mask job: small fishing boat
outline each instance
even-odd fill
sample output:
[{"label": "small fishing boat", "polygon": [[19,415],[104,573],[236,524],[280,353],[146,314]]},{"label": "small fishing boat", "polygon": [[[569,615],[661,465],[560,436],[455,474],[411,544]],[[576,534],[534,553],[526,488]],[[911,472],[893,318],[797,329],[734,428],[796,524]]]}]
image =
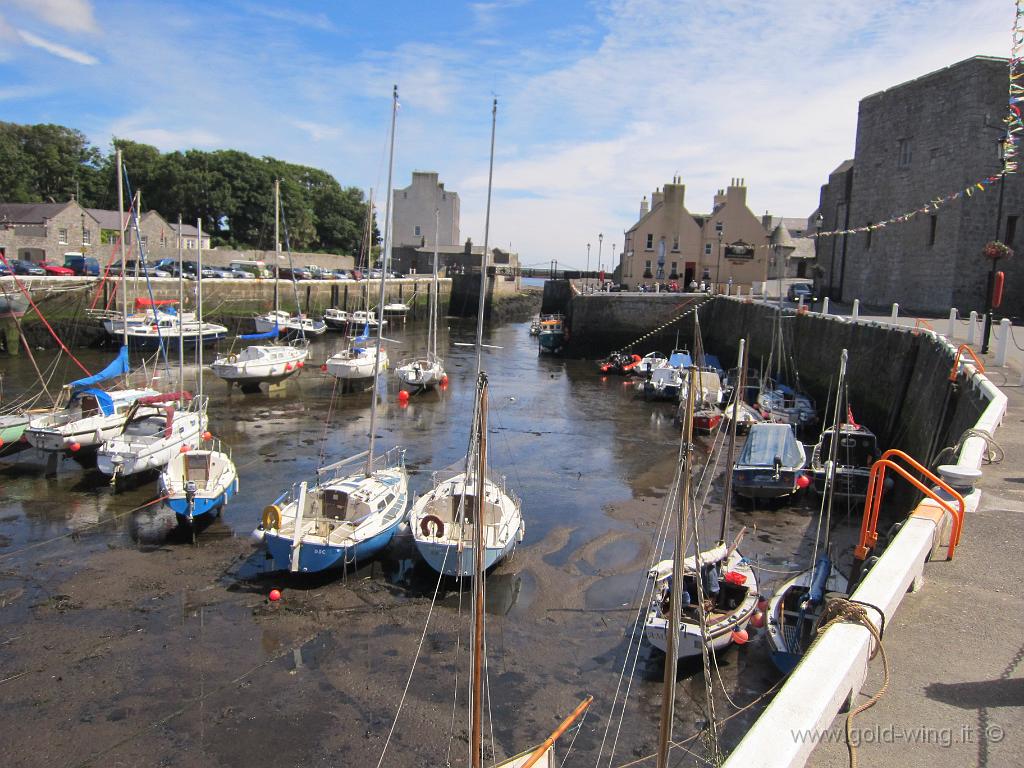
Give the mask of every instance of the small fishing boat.
[{"label": "small fishing boat", "polygon": [[854,422],[852,413],[848,410],[846,422],[823,431],[811,454],[811,469],[813,473],[813,491],[824,495],[828,473],[828,458],[832,453],[832,442],[838,440],[835,456],[835,474],[833,491],[835,495],[846,498],[863,499],[867,492],[871,466],[880,455],[876,435],[865,426]]},{"label": "small fishing boat", "polygon": [[763,379],[762,387],[757,399],[757,405],[770,420],[780,423],[792,425],[799,430],[812,426],[816,423],[818,419],[813,401],[806,395],[785,384],[779,383],[770,378]]},{"label": "small fishing boat", "polygon": [[280,334],[296,333],[306,336],[319,336],[326,332],[327,326],[323,320],[315,320],[303,314],[292,315],[282,310],[274,310],[255,317],[254,322],[257,333],[265,333],[277,328]]},{"label": "small fishing boat", "polygon": [[737,425],[738,431],[742,434],[747,433],[752,425],[763,422],[764,420],[760,413],[754,408],[745,402],[740,401],[739,403],[733,402],[726,406],[722,411],[722,415],[725,420],[729,421],[738,413]]},{"label": "small fishing boat", "polygon": [[239,488],[237,472],[230,455],[217,441],[212,448],[200,448],[175,454],[160,475],[160,492],[165,498],[165,504],[174,512],[179,523],[190,526],[200,524],[219,515]]},{"label": "small fishing boat", "polygon": [[[295,374],[304,367],[309,354],[308,340],[297,339],[288,344],[251,345],[236,353],[219,354],[211,365],[211,370],[220,378],[231,384],[243,386],[264,382],[277,383]],[[263,338],[265,334],[251,334],[238,337],[246,340]]]},{"label": "small fishing boat", "polygon": [[323,318],[324,322],[329,330],[346,330],[350,322],[350,313],[345,310],[332,307],[325,310]]},{"label": "small fishing boat", "polygon": [[376,329],[379,325],[384,328],[389,322],[385,319],[378,319],[378,314],[372,311],[362,310],[357,310],[349,314],[350,326],[367,328],[372,329]]},{"label": "small fishing boat", "polygon": [[774,499],[790,495],[810,484],[810,480],[803,471],[807,461],[803,445],[796,439],[792,425],[775,423],[759,423],[751,426],[745,443],[733,471],[733,487],[737,494],[754,499]]},{"label": "small fishing boat", "polygon": [[656,351],[646,354],[641,360],[631,371],[633,375],[645,377],[649,377],[655,369],[668,365],[668,358],[661,352]]},{"label": "small fishing boat", "polygon": [[703,433],[710,433],[717,429],[724,417],[723,412],[719,408],[706,406],[694,411],[694,429]]},{"label": "small fishing boat", "polygon": [[[205,399],[195,398],[189,392],[176,392],[139,398],[131,405],[120,433],[104,442],[97,452],[97,469],[115,481],[120,478],[157,470],[167,465],[172,458],[182,452],[198,448],[201,444],[208,423]],[[188,402],[187,410],[178,408]]]},{"label": "small fishing boat", "polygon": [[636,383],[636,389],[641,392],[646,400],[679,401],[681,389],[684,385],[684,374],[679,369],[666,365],[654,369],[649,376]]},{"label": "small fishing boat", "polygon": [[365,334],[352,340],[351,346],[333,355],[325,361],[324,368],[326,373],[344,382],[372,381],[377,372],[387,370],[389,365],[389,356],[380,339],[374,339]]},{"label": "small fishing boat", "polygon": [[531,321],[529,328],[529,335],[534,336],[538,336],[541,330],[540,320],[540,316],[535,316]]},{"label": "small fishing boat", "polygon": [[383,309],[383,314],[388,317],[397,318],[404,320],[411,308],[407,303],[401,301],[385,303]]},{"label": "small fishing boat", "polygon": [[541,328],[538,337],[540,352],[557,353],[562,350],[565,340],[565,333],[564,316],[559,314],[542,316],[540,323]]}]

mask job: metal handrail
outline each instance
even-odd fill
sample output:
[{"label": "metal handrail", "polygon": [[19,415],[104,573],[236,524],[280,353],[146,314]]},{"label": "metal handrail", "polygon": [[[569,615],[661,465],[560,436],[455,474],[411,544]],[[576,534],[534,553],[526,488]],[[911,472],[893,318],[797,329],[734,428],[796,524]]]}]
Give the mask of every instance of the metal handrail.
[{"label": "metal handrail", "polygon": [[[947,555],[947,561],[952,559],[961,534],[965,510],[965,505],[962,495],[927,468],[905,453],[896,449],[889,449],[873,464],[870,472],[859,541],[854,554],[856,560],[862,563],[878,541],[877,525],[884,489],[885,470],[890,467],[922,493],[934,501],[953,518],[953,523]],[[957,501],[958,510],[954,509],[947,500],[938,495],[934,489],[928,487],[895,462],[891,458],[901,458]]]},{"label": "metal handrail", "polygon": [[972,348],[968,344],[964,343],[959,346],[956,353],[951,371],[949,375],[949,381],[954,382],[957,376],[962,354],[967,353],[972,359],[979,373],[985,374],[985,367]]}]

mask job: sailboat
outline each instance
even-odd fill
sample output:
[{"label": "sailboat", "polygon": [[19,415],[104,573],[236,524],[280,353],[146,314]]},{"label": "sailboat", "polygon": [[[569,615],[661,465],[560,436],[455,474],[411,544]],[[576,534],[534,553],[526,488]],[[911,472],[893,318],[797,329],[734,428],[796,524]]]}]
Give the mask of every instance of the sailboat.
[{"label": "sailboat", "polygon": [[[427,350],[424,356],[400,362],[396,370],[396,375],[403,386],[413,391],[425,390],[446,382],[447,376],[441,359],[437,354],[438,292],[438,250],[439,228],[439,210],[435,209],[435,236],[433,262],[433,275],[429,305]],[[383,309],[387,313],[387,304]]]},{"label": "sailboat", "polygon": [[[660,562],[651,569],[649,576],[655,583],[645,622],[645,634],[652,645],[674,660],[725,649],[748,624],[757,604],[757,584],[753,569],[737,550],[745,529],[741,530],[731,546],[726,543],[731,513],[731,466],[735,448],[736,430],[733,422],[730,436],[723,510],[719,539],[715,547],[701,551],[696,524],[693,530],[697,553],[685,558],[690,501],[691,472],[689,450],[683,452],[680,470],[682,490],[676,540],[672,559]],[[689,386],[687,393],[687,405],[683,433],[684,445],[691,446],[693,439],[693,415],[697,386]],[[745,355],[745,340],[740,341],[740,359]],[[692,381],[698,369],[690,367],[687,374]]]},{"label": "sailboat", "polygon": [[761,384],[756,404],[769,420],[792,425],[797,431],[813,425],[817,422],[817,414],[812,399],[800,390],[798,375],[794,372],[794,386],[782,382],[783,371],[787,368],[781,321],[781,310],[776,313],[773,329],[773,342],[767,368],[768,374],[761,379]]},{"label": "sailboat", "polygon": [[[309,344],[305,334],[306,324],[298,324],[298,337],[287,344],[252,344],[237,353],[231,351],[217,356],[211,365],[213,373],[230,384],[237,384],[244,389],[251,386],[254,390],[262,382],[277,383],[297,373],[304,366],[309,354]],[[274,181],[275,217],[274,233],[276,262],[280,262],[280,240],[279,233],[280,211],[280,180]],[[279,337],[282,327],[275,323],[269,330],[239,336],[244,341],[272,340]],[[278,283],[275,275],[274,306],[273,317],[280,319]]]},{"label": "sailboat", "polygon": [[[512,552],[525,533],[520,500],[506,484],[504,477],[492,475],[487,471],[486,428],[488,378],[482,366],[483,330],[486,291],[491,189],[489,180],[484,246],[481,261],[476,341],[477,383],[469,445],[463,467],[435,473],[432,488],[415,502],[410,513],[410,524],[417,549],[432,568],[448,576],[469,576],[474,574],[474,562],[480,559],[486,571]],[[493,174],[493,143],[497,103],[495,99],[492,116],[491,170]]]},{"label": "sailboat", "polygon": [[[203,445],[212,439],[210,433],[203,431],[202,444],[183,449],[172,455],[160,475],[160,489],[166,505],[174,512],[179,523],[190,527],[219,515],[223,508],[238,491],[238,476],[229,452],[225,451],[218,441],[208,448]],[[201,347],[197,352],[197,390],[199,399],[203,401],[203,375],[202,352]],[[202,305],[202,280],[201,276],[202,252],[200,245],[197,278],[197,302],[200,313]],[[179,377],[182,377],[183,357],[179,355]],[[200,220],[197,224],[200,244],[202,227]]]},{"label": "sailboat", "polygon": [[[812,557],[812,567],[784,583],[773,595],[768,604],[768,637],[773,661],[782,672],[788,674],[796,665],[815,637],[814,631],[824,608],[826,594],[834,592],[845,594],[849,588],[848,580],[833,564],[830,552],[830,536],[832,503],[837,490],[837,477],[839,440],[833,439],[828,443],[828,453],[823,501],[815,542],[815,551]],[[848,350],[843,349],[841,355],[838,390],[833,423],[839,424],[848,359]]]},{"label": "sailboat", "polygon": [[[377,353],[373,373],[374,390],[371,402],[368,450],[320,469],[313,484],[303,481],[265,508],[256,535],[264,544],[277,569],[307,573],[350,565],[373,556],[389,543],[405,518],[408,500],[408,476],[404,461],[405,450],[395,447],[378,457],[375,453],[378,375],[381,367],[381,355]],[[385,243],[389,242],[391,223],[391,188],[398,95],[396,86],[393,92],[388,179],[388,199],[385,226]],[[339,471],[364,457],[366,461],[359,471],[345,476]],[[382,272],[382,288],[389,253],[385,250],[385,268]]]}]

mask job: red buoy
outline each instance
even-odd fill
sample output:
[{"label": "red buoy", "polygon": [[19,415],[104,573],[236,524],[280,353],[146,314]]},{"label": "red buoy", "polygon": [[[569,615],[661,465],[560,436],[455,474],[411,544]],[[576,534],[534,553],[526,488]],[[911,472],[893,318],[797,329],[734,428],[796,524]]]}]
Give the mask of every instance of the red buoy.
[{"label": "red buoy", "polygon": [[447,374],[443,375],[440,381],[442,388],[446,388],[448,386],[449,382],[449,381]]},{"label": "red buoy", "polygon": [[328,369],[326,363],[320,366],[320,369],[322,373],[326,373]]},{"label": "red buoy", "polygon": [[408,403],[410,396],[408,391],[404,390],[400,390],[398,393],[398,402],[403,404]]},{"label": "red buoy", "polygon": [[748,632],[744,629],[741,629],[735,630],[731,633],[731,638],[735,644],[742,645],[748,642],[749,638]]},{"label": "red buoy", "polygon": [[269,596],[269,600],[272,602],[276,602],[280,600],[282,596],[280,590],[275,588],[270,591]]},{"label": "red buoy", "polygon": [[202,435],[202,439],[205,441],[210,441],[213,437],[211,432],[209,431],[205,431]]},{"label": "red buoy", "polygon": [[181,453],[185,453],[189,451],[190,447],[184,444],[180,446],[179,451]]},{"label": "red buoy", "polygon": [[292,370],[293,367],[291,363],[286,363],[285,367],[285,371],[287,372]]},{"label": "red buoy", "polygon": [[301,361],[296,362],[296,367],[301,369],[302,368],[304,367],[304,362],[300,360]]},{"label": "red buoy", "polygon": [[0,448],[2,448],[4,444],[4,442],[1,437],[0,440]]},{"label": "red buoy", "polygon": [[80,450],[81,448],[81,444],[77,442],[72,442],[69,447],[72,452],[76,452]]},{"label": "red buoy", "polygon": [[762,628],[764,625],[764,614],[760,611],[755,611],[752,615],[750,620],[750,624],[756,628]]},{"label": "red buoy", "polygon": [[809,477],[804,474],[799,474],[796,480],[796,484],[799,489],[806,489],[810,485],[811,481]]}]

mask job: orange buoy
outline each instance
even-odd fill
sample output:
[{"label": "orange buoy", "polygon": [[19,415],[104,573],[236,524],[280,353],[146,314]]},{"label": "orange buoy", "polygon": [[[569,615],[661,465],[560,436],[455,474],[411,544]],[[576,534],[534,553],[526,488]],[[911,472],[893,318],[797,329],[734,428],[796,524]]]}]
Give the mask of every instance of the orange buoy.
[{"label": "orange buoy", "polygon": [[185,453],[189,451],[190,447],[184,444],[179,447],[179,452],[181,453]]},{"label": "orange buoy", "polygon": [[210,431],[206,431],[202,434],[202,438],[204,441],[208,441],[212,439],[212,434]]},{"label": "orange buoy", "polygon": [[744,629],[737,630],[734,630],[731,634],[731,640],[738,645],[742,645],[748,642],[749,638],[748,632]]},{"label": "orange buoy", "polygon": [[440,382],[442,387],[447,387],[449,383],[449,380],[447,374],[446,374],[441,377],[441,378]]},{"label": "orange buoy", "polygon": [[799,474],[796,480],[796,484],[799,489],[806,489],[810,485],[811,481],[809,477],[804,474]]},{"label": "orange buoy", "polygon": [[72,452],[76,452],[80,450],[81,448],[81,444],[77,442],[72,442],[69,447]]},{"label": "orange buoy", "polygon": [[753,627],[758,628],[762,628],[764,625],[764,613],[758,610],[754,612],[751,616],[750,623]]},{"label": "orange buoy", "polygon": [[1,437],[0,440],[0,448],[2,448],[4,444],[4,442]]},{"label": "orange buoy", "polygon": [[268,596],[271,602],[276,602],[280,600],[282,596],[281,591],[275,588],[271,590]]}]

